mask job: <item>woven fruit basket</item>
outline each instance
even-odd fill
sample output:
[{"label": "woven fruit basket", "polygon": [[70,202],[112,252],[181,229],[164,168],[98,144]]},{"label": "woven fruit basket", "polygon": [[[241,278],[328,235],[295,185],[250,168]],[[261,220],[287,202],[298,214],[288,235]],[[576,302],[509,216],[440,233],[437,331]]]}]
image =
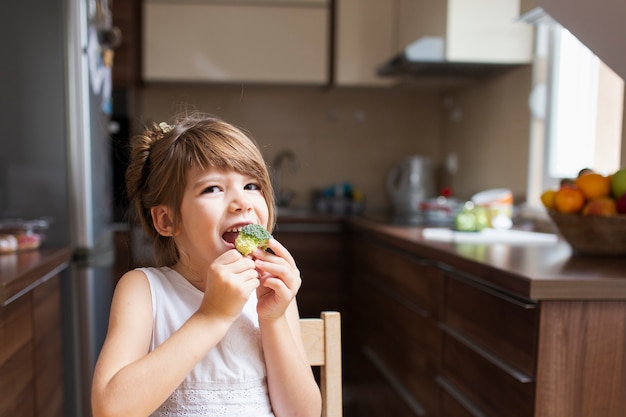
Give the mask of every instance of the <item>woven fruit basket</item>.
[{"label": "woven fruit basket", "polygon": [[562,236],[571,246],[575,254],[602,255],[626,255],[626,215],[600,216],[584,216],[580,214],[565,214],[550,210],[549,215]]}]

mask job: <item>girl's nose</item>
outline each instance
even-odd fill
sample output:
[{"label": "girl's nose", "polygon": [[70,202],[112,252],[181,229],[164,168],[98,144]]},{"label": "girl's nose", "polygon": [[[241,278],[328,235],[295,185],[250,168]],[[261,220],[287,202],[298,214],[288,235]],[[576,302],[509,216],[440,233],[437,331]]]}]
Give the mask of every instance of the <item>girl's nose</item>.
[{"label": "girl's nose", "polygon": [[230,210],[235,212],[240,211],[248,211],[252,209],[251,199],[246,194],[244,190],[238,190],[232,192],[230,201],[229,202],[229,206]]}]

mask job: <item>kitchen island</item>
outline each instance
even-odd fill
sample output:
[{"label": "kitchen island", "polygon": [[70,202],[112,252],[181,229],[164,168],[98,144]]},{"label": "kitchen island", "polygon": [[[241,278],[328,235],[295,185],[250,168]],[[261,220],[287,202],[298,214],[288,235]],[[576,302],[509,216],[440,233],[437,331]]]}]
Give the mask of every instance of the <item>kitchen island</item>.
[{"label": "kitchen island", "polygon": [[626,257],[574,257],[569,245],[562,241],[546,244],[447,242],[424,239],[422,228],[397,226],[356,218],[348,220],[349,239],[352,255],[349,290],[350,306],[344,319],[346,380],[353,398],[350,416],[514,417],[519,416],[557,417],[626,416]]},{"label": "kitchen island", "polygon": [[69,248],[45,248],[45,249],[25,251],[0,255],[0,393],[0,416],[35,416],[60,417],[64,416],[63,399],[64,393],[63,384],[60,273],[69,266],[71,252]]}]

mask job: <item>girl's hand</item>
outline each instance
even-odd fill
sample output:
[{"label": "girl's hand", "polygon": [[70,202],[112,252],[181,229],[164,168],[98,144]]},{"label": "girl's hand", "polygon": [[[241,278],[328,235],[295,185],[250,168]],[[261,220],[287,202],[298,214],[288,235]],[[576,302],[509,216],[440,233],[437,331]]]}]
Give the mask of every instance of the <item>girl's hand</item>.
[{"label": "girl's hand", "polygon": [[273,320],[283,316],[287,308],[295,297],[301,285],[301,278],[300,273],[293,258],[284,246],[274,239],[270,239],[269,248],[274,252],[272,253],[258,249],[253,252],[254,262],[259,273],[260,285],[257,289],[257,295],[258,301],[257,310],[260,320]]},{"label": "girl's hand", "polygon": [[243,257],[237,250],[232,249],[219,256],[210,266],[206,280],[206,287],[199,313],[219,316],[229,320],[234,320],[240,313],[249,298],[251,292],[259,286],[259,273],[255,268],[255,263],[251,258]]}]

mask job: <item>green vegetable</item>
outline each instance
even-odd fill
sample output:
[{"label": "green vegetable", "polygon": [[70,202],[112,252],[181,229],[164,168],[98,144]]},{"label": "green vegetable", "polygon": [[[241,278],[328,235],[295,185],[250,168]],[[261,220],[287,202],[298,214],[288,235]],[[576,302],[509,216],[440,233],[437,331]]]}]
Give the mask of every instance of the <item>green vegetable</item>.
[{"label": "green vegetable", "polygon": [[248,224],[242,228],[235,241],[236,248],[242,255],[247,256],[258,247],[264,250],[268,248],[268,242],[273,236],[262,226],[258,224]]},{"label": "green vegetable", "polygon": [[471,202],[467,202],[462,210],[456,215],[455,222],[455,229],[459,231],[475,232],[480,231],[489,226],[489,220],[486,209],[480,206],[476,206]]}]

